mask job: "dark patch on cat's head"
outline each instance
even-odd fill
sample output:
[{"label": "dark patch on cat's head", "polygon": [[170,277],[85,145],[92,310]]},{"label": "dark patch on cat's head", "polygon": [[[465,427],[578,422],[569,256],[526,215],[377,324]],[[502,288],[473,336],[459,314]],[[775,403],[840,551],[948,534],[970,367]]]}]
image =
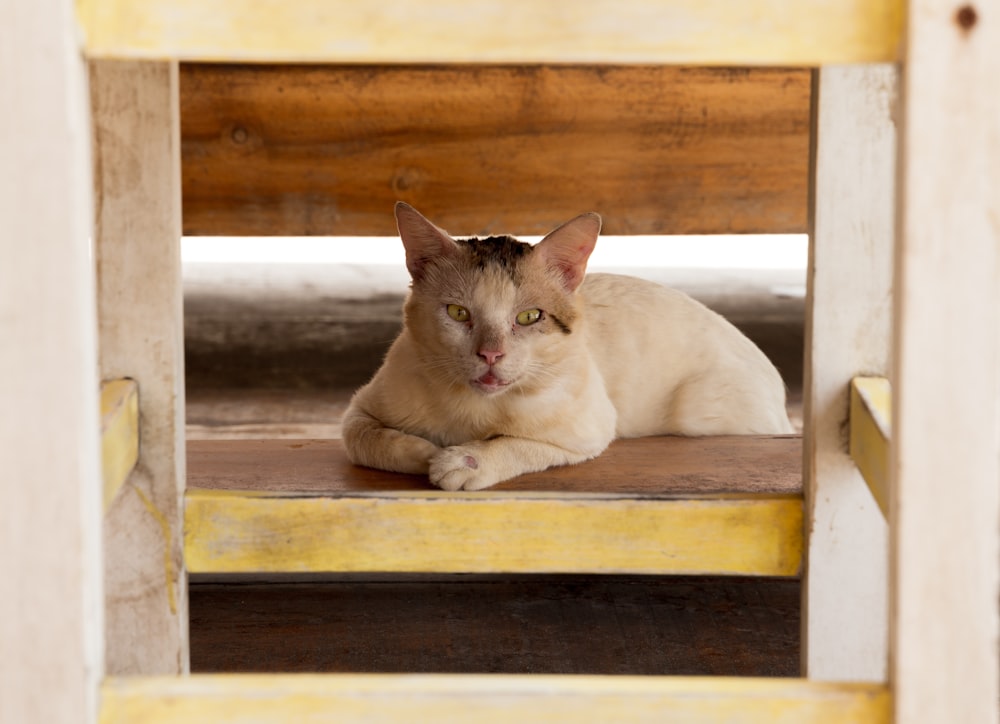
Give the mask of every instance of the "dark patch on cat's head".
[{"label": "dark patch on cat's head", "polygon": [[468,254],[471,262],[478,270],[484,270],[491,266],[503,270],[516,281],[520,279],[519,267],[523,259],[532,252],[532,245],[522,242],[509,235],[480,238],[476,237],[465,239],[455,240]]}]

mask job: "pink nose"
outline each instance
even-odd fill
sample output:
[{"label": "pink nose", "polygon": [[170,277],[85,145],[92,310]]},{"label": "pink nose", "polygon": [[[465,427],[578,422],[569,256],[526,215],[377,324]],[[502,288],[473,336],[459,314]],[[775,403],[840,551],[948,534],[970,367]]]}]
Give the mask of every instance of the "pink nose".
[{"label": "pink nose", "polygon": [[503,352],[500,350],[495,350],[481,349],[478,353],[479,356],[485,360],[490,366],[494,365],[496,361],[503,357]]}]

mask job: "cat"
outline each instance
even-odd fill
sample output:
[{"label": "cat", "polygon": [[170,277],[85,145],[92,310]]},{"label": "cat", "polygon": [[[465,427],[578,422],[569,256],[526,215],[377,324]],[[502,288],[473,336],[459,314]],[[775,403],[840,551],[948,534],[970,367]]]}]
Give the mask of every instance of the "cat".
[{"label": "cat", "polygon": [[404,326],[374,377],[354,394],[343,419],[342,432],[346,453],[354,464],[404,473],[427,474],[431,483],[445,490],[480,490],[521,474],[588,460],[601,454],[614,438],[666,435],[784,434],[794,432],[785,409],[785,388],[780,374],[763,353],[728,321],[685,294],[640,278],[609,274],[584,274],[603,222],[596,213],[586,213],[564,223],[533,246],[509,236],[456,240],[401,201],[394,210],[412,284],[404,308]]}]

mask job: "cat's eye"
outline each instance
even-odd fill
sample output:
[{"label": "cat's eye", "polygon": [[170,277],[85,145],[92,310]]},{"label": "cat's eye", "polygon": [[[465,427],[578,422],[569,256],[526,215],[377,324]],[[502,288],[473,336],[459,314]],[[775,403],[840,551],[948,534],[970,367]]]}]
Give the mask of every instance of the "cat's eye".
[{"label": "cat's eye", "polygon": [[534,324],[540,320],[542,313],[540,309],[528,309],[530,310],[525,310],[519,313],[516,318],[517,323],[522,326],[528,326]]},{"label": "cat's eye", "polygon": [[448,304],[446,309],[449,316],[456,321],[461,322],[467,322],[470,318],[470,312],[465,308],[456,304]]}]

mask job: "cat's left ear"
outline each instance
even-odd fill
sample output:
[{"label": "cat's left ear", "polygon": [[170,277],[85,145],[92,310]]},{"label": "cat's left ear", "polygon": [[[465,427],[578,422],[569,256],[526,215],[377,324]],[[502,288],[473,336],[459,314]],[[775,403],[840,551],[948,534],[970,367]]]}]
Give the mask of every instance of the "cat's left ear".
[{"label": "cat's left ear", "polygon": [[559,272],[567,291],[573,292],[583,281],[588,260],[595,247],[602,225],[601,216],[592,212],[578,216],[555,229],[542,239],[535,248],[535,252],[547,266]]},{"label": "cat's left ear", "polygon": [[457,251],[457,244],[447,233],[428,220],[414,208],[402,201],[397,201],[395,208],[395,214],[398,230],[406,252],[406,264],[413,281],[420,279],[428,262],[440,257],[447,256]]}]

